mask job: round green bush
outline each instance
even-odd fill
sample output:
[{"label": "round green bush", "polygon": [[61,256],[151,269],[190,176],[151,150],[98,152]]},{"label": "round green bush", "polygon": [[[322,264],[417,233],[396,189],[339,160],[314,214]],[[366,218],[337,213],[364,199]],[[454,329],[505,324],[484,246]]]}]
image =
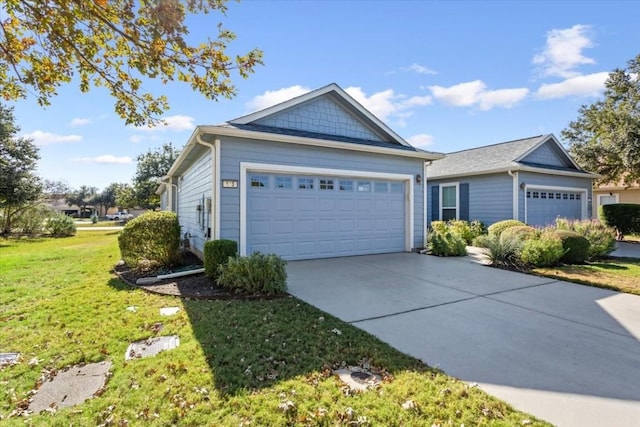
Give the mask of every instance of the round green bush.
[{"label": "round green bush", "polygon": [[523,226],[527,224],[517,220],[505,220],[501,221],[495,223],[488,227],[488,233],[491,235],[495,235],[500,236],[503,231],[511,227],[518,226]]},{"label": "round green bush", "polygon": [[525,225],[520,225],[516,226],[510,227],[506,229],[500,234],[500,238],[503,239],[517,238],[521,240],[527,240],[535,234],[535,228]]},{"label": "round green bush", "polygon": [[535,237],[525,240],[521,249],[520,254],[521,260],[526,264],[536,267],[545,267],[557,264],[564,254],[563,244],[559,237],[552,233],[542,233],[539,237]]},{"label": "round green bush", "polygon": [[490,238],[490,236],[486,234],[482,234],[475,237],[472,242],[472,246],[477,247],[484,248],[488,248],[489,243],[487,242]]},{"label": "round green bush", "polygon": [[466,256],[466,241],[458,234],[447,229],[443,232],[434,229],[430,234],[430,247],[432,255],[441,256]]},{"label": "round green bush", "polygon": [[287,289],[287,277],[286,266],[287,262],[276,254],[263,254],[258,251],[249,256],[229,258],[227,262],[219,266],[218,284],[224,287],[240,293],[246,293],[271,295],[284,293]]},{"label": "round green bush", "polygon": [[558,230],[553,233],[562,241],[562,245],[565,252],[560,261],[569,264],[583,264],[589,257],[590,245],[590,241],[576,232],[565,230]]},{"label": "round green bush", "polygon": [[76,227],[74,222],[72,218],[64,214],[56,214],[48,219],[45,228],[47,232],[53,236],[59,237],[68,236],[73,236],[76,232]]},{"label": "round green bush", "polygon": [[169,266],[177,264],[179,260],[180,228],[176,214],[172,212],[157,212],[149,211],[133,219],[127,223],[118,238],[119,246],[122,258],[128,266],[136,268],[141,262],[151,262],[160,266]]}]

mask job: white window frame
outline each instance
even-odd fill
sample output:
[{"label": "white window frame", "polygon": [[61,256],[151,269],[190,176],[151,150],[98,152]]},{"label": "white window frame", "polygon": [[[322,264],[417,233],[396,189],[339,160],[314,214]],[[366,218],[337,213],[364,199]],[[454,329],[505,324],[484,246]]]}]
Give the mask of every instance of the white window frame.
[{"label": "white window frame", "polygon": [[609,194],[598,194],[597,197],[597,207],[602,206],[601,199],[603,197],[615,197],[615,203],[619,203],[619,193],[611,193]]},{"label": "white window frame", "polygon": [[405,250],[410,253],[414,246],[414,174],[402,174],[352,170],[333,169],[275,164],[269,164],[246,162],[240,162],[240,235],[239,252],[241,256],[247,256],[247,187],[248,173],[288,174],[295,175],[332,176],[338,178],[349,178],[367,180],[376,180],[401,181],[405,183]]},{"label": "white window frame", "polygon": [[[442,222],[443,218],[443,209],[445,208],[443,205],[443,187],[456,187],[456,215],[455,219],[459,221],[460,215],[460,199],[459,182],[448,182],[439,184],[439,218]],[[451,209],[451,207],[446,207],[447,209]]]}]

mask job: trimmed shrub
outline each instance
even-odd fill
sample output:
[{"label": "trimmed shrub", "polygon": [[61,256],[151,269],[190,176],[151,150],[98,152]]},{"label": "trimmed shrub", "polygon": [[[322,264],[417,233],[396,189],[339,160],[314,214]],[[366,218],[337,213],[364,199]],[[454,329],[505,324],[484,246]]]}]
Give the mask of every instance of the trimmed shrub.
[{"label": "trimmed shrub", "polygon": [[636,233],[640,233],[640,204],[631,204],[620,203],[616,204],[600,205],[598,212],[600,220],[606,225],[610,227],[615,228],[618,234],[618,239],[622,240],[625,234]]},{"label": "trimmed shrub", "polygon": [[482,235],[477,236],[473,239],[472,246],[483,248],[487,248],[488,242],[490,238],[490,236],[486,234],[482,234]]},{"label": "trimmed shrub", "polygon": [[576,232],[567,230],[558,230],[553,233],[562,241],[562,245],[565,252],[561,259],[562,262],[569,264],[582,264],[589,258],[589,249],[590,243],[587,239]]},{"label": "trimmed shrub", "polygon": [[605,256],[615,250],[616,230],[595,220],[572,221],[562,220],[557,220],[557,228],[561,229],[574,231],[586,238],[590,243],[588,260]]},{"label": "trimmed shrub", "polygon": [[447,229],[447,223],[443,221],[432,221],[431,223],[431,227],[432,231],[444,233]]},{"label": "trimmed shrub", "polygon": [[488,251],[487,256],[492,266],[508,269],[523,269],[525,266],[520,258],[520,253],[523,243],[523,241],[518,238],[514,237],[506,239],[501,239],[499,235],[493,234],[489,234],[485,242]]},{"label": "trimmed shrub", "polygon": [[495,235],[499,236],[505,230],[511,227],[518,226],[522,226],[527,225],[520,221],[511,219],[513,220],[506,220],[497,222],[488,227],[488,235]]},{"label": "trimmed shrub", "polygon": [[564,254],[563,244],[559,237],[554,234],[556,233],[545,232],[538,237],[534,237],[524,241],[520,253],[521,260],[526,264],[537,267],[542,267],[551,266],[557,264]]},{"label": "trimmed shrub", "polygon": [[449,230],[457,234],[465,241],[467,245],[471,244],[474,237],[472,230],[468,221],[462,220],[451,220],[447,222],[447,226]]},{"label": "trimmed shrub", "polygon": [[179,248],[180,244],[180,228],[176,213],[163,211],[159,212],[149,211],[131,220],[126,224],[118,238],[119,246],[122,258],[128,266],[135,268],[141,263],[146,264],[150,262],[162,266],[169,266],[177,264],[180,258]]},{"label": "trimmed shrub", "polygon": [[286,261],[274,254],[263,254],[258,251],[249,256],[243,257],[229,258],[227,263],[219,266],[218,284],[224,287],[238,292],[257,293],[269,295],[283,293],[287,291],[286,281],[287,277],[286,268]]},{"label": "trimmed shrub", "polygon": [[76,231],[76,227],[72,218],[64,214],[56,214],[47,220],[45,228],[47,232],[53,236],[60,237],[70,236],[75,235]]},{"label": "trimmed shrub", "polygon": [[462,256],[466,255],[466,241],[458,234],[446,228],[444,231],[440,231],[434,228],[430,235],[430,247],[432,255],[441,256]]},{"label": "trimmed shrub", "polygon": [[474,220],[470,222],[470,224],[471,232],[474,238],[481,235],[487,234],[487,228],[485,224],[482,221],[478,220]]},{"label": "trimmed shrub", "polygon": [[517,238],[521,240],[526,240],[532,237],[535,233],[535,228],[525,225],[520,226],[516,226],[510,227],[504,230],[500,235],[500,239],[506,239]]},{"label": "trimmed shrub", "polygon": [[204,261],[205,275],[213,280],[217,280],[219,273],[219,266],[226,264],[229,258],[234,258],[237,254],[237,243],[232,240],[221,239],[221,240],[206,241],[204,245]]}]

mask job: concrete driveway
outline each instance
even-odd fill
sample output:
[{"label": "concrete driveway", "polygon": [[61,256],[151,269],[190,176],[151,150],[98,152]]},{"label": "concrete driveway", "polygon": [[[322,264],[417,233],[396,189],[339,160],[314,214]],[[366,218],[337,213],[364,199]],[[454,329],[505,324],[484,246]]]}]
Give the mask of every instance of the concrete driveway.
[{"label": "concrete driveway", "polygon": [[290,262],[288,268],[290,292],[297,297],[374,335],[398,349],[465,381],[478,383],[484,390],[510,403],[517,408],[560,426],[630,426],[640,422],[640,297],[481,266],[465,258],[442,258],[406,253]]}]

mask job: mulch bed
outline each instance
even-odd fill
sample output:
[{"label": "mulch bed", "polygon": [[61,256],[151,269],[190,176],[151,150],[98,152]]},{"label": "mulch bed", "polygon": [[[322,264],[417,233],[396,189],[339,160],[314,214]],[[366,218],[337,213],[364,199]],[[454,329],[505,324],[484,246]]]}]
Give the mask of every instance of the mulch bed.
[{"label": "mulch bed", "polygon": [[[124,282],[133,287],[142,289],[149,292],[164,295],[175,296],[188,299],[267,299],[278,298],[289,295],[285,294],[272,295],[237,293],[218,286],[203,273],[162,280],[151,284],[141,285],[135,284],[139,278],[154,277],[160,274],[166,274],[172,272],[165,270],[148,270],[144,271],[132,269],[121,263],[114,267],[114,273]],[[183,257],[181,265],[177,269],[187,266],[195,268],[203,268],[201,260],[194,255],[189,253]]]}]

